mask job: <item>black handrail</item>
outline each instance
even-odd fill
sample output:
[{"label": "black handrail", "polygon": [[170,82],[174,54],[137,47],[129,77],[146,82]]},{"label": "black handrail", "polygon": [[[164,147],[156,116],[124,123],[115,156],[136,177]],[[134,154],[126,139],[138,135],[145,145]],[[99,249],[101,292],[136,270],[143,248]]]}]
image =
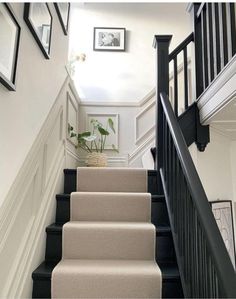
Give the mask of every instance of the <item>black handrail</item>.
[{"label": "black handrail", "polygon": [[202,2],[199,7],[197,11],[196,16],[199,17],[206,3],[204,2]]},{"label": "black handrail", "polygon": [[162,119],[163,121],[162,125],[163,131],[162,138],[159,143],[159,148],[162,147],[162,163],[159,169],[161,176],[169,214],[181,277],[185,297],[190,298],[236,298],[236,274],[221,236],[202,185],[189,152],[177,120],[175,116],[168,98],[165,93],[160,93],[161,108],[163,115]]},{"label": "black handrail", "polygon": [[169,55],[169,61],[173,60],[177,55],[187,47],[190,43],[194,41],[194,33],[191,33],[188,37],[181,42]]}]

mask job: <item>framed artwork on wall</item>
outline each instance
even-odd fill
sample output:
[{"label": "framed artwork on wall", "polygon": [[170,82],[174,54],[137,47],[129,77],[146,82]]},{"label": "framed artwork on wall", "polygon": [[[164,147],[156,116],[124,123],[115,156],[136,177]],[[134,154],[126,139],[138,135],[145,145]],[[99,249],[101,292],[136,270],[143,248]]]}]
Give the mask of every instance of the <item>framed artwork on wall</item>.
[{"label": "framed artwork on wall", "polygon": [[9,90],[14,91],[15,89],[16,77],[16,73],[18,54],[20,37],[20,33],[21,29],[15,16],[11,8],[8,4],[0,3],[0,82]]},{"label": "framed artwork on wall", "polygon": [[232,205],[232,201],[228,200],[219,200],[215,201],[210,202],[214,216],[223,239],[231,260],[234,267],[235,269],[235,253],[234,232],[233,220]]},{"label": "framed artwork on wall", "polygon": [[125,51],[126,29],[124,28],[115,28],[99,27],[95,27],[94,30],[94,42],[93,47],[94,51]]},{"label": "framed artwork on wall", "polygon": [[64,3],[54,3],[58,17],[62,27],[64,34],[67,35],[68,33],[69,24],[70,8],[70,3],[66,3],[66,2]]},{"label": "framed artwork on wall", "polygon": [[106,144],[104,149],[107,150],[114,150],[113,145],[117,151],[119,148],[119,114],[113,113],[98,113],[94,112],[96,113],[87,113],[86,116],[86,130],[88,131],[92,131],[92,127],[91,120],[96,120],[100,123],[101,123],[103,127],[107,129],[106,127],[108,118],[111,118],[113,122],[114,126],[115,132],[116,133],[112,132],[107,137]]},{"label": "framed artwork on wall", "polygon": [[24,9],[24,19],[36,41],[38,45],[46,59],[50,58],[51,39],[52,29],[52,16],[49,9],[48,5],[45,3],[38,3],[34,2],[36,3],[26,3]]}]

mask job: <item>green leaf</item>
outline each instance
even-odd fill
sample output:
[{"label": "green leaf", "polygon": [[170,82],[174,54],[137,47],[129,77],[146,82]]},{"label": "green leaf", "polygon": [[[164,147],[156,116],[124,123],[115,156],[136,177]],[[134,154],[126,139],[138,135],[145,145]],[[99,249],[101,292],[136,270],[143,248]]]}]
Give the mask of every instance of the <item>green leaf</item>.
[{"label": "green leaf", "polygon": [[78,134],[78,138],[87,137],[91,135],[91,132],[85,132]]},{"label": "green leaf", "polygon": [[115,152],[119,153],[118,149],[116,149],[114,144],[112,144],[112,148]]},{"label": "green leaf", "polygon": [[109,132],[103,128],[102,127],[98,127],[98,130],[102,136],[103,135],[108,136],[109,134]]},{"label": "green leaf", "polygon": [[76,137],[77,136],[76,133],[72,132],[71,131],[70,137],[73,138],[71,137]]},{"label": "green leaf", "polygon": [[114,124],[113,120],[110,118],[108,118],[108,124],[110,128],[113,132],[114,133],[115,133]]}]

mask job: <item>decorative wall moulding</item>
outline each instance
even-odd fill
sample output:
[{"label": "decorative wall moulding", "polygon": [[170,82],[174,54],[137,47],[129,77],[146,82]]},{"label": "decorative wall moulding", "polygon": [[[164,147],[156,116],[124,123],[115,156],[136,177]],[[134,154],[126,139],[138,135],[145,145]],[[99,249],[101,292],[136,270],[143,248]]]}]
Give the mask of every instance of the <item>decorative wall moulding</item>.
[{"label": "decorative wall moulding", "polygon": [[48,4],[44,3],[26,3],[24,9],[24,19],[31,32],[35,39],[38,45],[46,59],[50,58],[51,39],[52,31],[52,16],[49,9]]},{"label": "decorative wall moulding", "polygon": [[69,92],[67,92],[66,112],[66,122],[67,126],[66,129],[66,137],[67,141],[71,143],[74,147],[75,146],[77,145],[77,141],[75,137],[71,138],[70,135],[68,128],[70,126],[72,126],[77,134],[78,132],[78,103],[73,100]]},{"label": "decorative wall moulding", "polygon": [[86,130],[91,131],[91,120],[94,119],[98,120],[103,126],[104,127],[106,127],[107,122],[108,118],[111,118],[113,122],[115,131],[116,133],[111,132],[107,138],[106,144],[105,146],[105,150],[114,150],[112,146],[113,144],[118,151],[119,147],[119,114],[111,113],[87,113],[86,116]]},{"label": "decorative wall moulding", "polygon": [[15,91],[16,75],[17,62],[20,38],[20,33],[21,29],[17,20],[11,8],[8,4],[0,3],[0,63],[0,81],[8,90]]},{"label": "decorative wall moulding", "polygon": [[54,3],[56,11],[57,11],[58,17],[62,27],[62,29],[65,35],[69,34],[68,33],[69,26],[70,8],[70,3],[62,2],[64,3]]},{"label": "decorative wall moulding", "polygon": [[94,51],[125,51],[125,47],[126,41],[125,43],[126,35],[126,29],[124,28],[119,28],[99,27],[95,27],[94,30],[94,42],[93,47]]}]

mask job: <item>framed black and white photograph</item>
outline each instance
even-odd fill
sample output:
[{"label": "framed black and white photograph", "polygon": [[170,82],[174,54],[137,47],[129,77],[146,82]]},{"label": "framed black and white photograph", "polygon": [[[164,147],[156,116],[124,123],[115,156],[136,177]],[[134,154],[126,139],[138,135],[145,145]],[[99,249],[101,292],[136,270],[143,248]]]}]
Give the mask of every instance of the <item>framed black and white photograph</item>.
[{"label": "framed black and white photograph", "polygon": [[93,47],[94,51],[125,51],[125,47],[126,29],[124,28],[113,28],[99,27],[95,27],[94,30],[94,42]]},{"label": "framed black and white photograph", "polygon": [[15,91],[16,76],[16,72],[18,55],[20,36],[20,31],[21,29],[15,16],[11,8],[8,4],[0,3],[0,81],[8,90]]},{"label": "framed black and white photograph", "polygon": [[36,3],[26,3],[24,9],[24,19],[30,30],[38,45],[46,59],[50,58],[51,37],[52,31],[52,16],[49,9],[48,5],[45,3],[38,3],[34,2]]},{"label": "framed black and white photograph", "polygon": [[215,201],[210,202],[214,216],[223,239],[231,260],[234,267],[235,269],[235,251],[234,232],[233,219],[232,206],[232,202],[229,200],[219,200]]},{"label": "framed black and white photograph", "polygon": [[62,27],[62,29],[65,35],[69,34],[68,33],[69,24],[70,8],[70,3],[66,3],[67,2],[63,3],[54,3],[58,17]]}]

